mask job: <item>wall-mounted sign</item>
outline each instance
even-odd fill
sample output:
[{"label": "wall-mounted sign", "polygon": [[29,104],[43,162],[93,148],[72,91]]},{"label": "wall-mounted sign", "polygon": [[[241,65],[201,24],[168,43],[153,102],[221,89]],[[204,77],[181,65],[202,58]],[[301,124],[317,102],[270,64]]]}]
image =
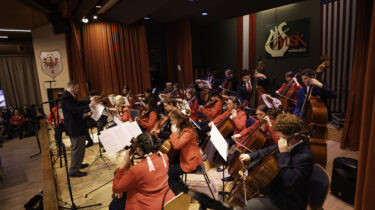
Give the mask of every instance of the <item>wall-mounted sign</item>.
[{"label": "wall-mounted sign", "polygon": [[40,58],[41,60],[41,67],[43,72],[54,79],[57,75],[59,75],[63,70],[62,61],[62,57],[59,51],[51,51],[49,52],[41,52]]},{"label": "wall-mounted sign", "polygon": [[308,48],[309,34],[310,22],[308,18],[289,21],[284,21],[279,24],[267,25],[266,28],[266,36],[265,49],[267,57],[285,57],[304,56],[308,56]]}]

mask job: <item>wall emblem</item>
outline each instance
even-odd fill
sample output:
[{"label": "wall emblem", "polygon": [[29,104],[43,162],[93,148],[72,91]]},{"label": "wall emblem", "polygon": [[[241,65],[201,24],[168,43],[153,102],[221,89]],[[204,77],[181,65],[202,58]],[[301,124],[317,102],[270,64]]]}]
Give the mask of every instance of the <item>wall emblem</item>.
[{"label": "wall emblem", "polygon": [[41,60],[41,67],[43,72],[54,79],[63,71],[62,61],[62,57],[59,51],[51,51],[49,52],[41,52],[40,58]]}]

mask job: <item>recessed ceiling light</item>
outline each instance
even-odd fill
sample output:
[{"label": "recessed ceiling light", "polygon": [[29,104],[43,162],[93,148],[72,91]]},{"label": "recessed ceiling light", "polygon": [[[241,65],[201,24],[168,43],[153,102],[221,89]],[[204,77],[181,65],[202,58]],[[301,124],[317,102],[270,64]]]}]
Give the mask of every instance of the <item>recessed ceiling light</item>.
[{"label": "recessed ceiling light", "polygon": [[84,17],[84,19],[83,17],[81,21],[84,23],[88,23],[89,22],[88,18]]},{"label": "recessed ceiling light", "polygon": [[96,20],[98,19],[98,16],[97,15],[93,15],[93,19]]},{"label": "recessed ceiling light", "polygon": [[94,7],[99,9],[103,7],[100,5],[97,5]]},{"label": "recessed ceiling light", "polygon": [[9,37],[7,36],[0,36],[1,39],[7,39]]},{"label": "recessed ceiling light", "polygon": [[144,20],[150,20],[152,18],[150,16],[146,16],[145,15]]},{"label": "recessed ceiling light", "polygon": [[5,32],[31,32],[31,30],[25,29],[8,29],[0,28],[0,31]]},{"label": "recessed ceiling light", "polygon": [[202,13],[203,16],[207,16],[208,14],[208,10],[203,10]]}]

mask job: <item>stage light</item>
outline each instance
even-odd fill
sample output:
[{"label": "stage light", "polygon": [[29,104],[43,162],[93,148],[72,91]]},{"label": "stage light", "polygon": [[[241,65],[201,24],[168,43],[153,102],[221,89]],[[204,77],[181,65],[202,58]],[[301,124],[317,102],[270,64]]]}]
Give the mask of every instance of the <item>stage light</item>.
[{"label": "stage light", "polygon": [[9,37],[7,36],[0,36],[0,39],[7,39]]},{"label": "stage light", "polygon": [[208,10],[203,10],[202,12],[202,16],[207,16],[208,14]]},{"label": "stage light", "polygon": [[84,19],[83,17],[81,21],[84,23],[88,23],[89,22],[88,18],[84,17]]},{"label": "stage light", "polygon": [[97,15],[93,15],[92,19],[93,18],[95,20],[99,19],[98,18],[98,16]]},{"label": "stage light", "polygon": [[31,30],[23,29],[10,29],[0,28],[0,32],[31,32]]},{"label": "stage light", "polygon": [[95,8],[99,9],[103,7],[101,5],[97,5],[96,4]]},{"label": "stage light", "polygon": [[150,20],[152,18],[150,16],[146,16],[145,15],[144,20]]}]

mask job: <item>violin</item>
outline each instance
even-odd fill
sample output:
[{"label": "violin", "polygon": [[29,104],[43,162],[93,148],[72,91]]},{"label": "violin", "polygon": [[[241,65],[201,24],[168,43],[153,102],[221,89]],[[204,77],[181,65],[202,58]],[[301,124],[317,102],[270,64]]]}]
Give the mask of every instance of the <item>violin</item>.
[{"label": "violin", "polygon": [[156,136],[165,125],[167,121],[168,121],[171,114],[171,112],[169,112],[167,116],[165,116],[159,120],[159,121],[156,125],[151,131],[151,133],[155,135]]}]

